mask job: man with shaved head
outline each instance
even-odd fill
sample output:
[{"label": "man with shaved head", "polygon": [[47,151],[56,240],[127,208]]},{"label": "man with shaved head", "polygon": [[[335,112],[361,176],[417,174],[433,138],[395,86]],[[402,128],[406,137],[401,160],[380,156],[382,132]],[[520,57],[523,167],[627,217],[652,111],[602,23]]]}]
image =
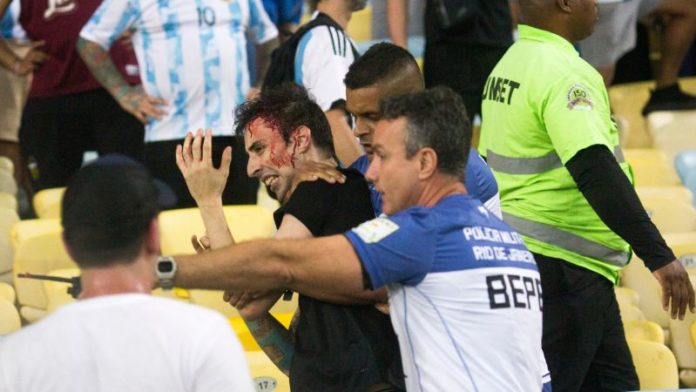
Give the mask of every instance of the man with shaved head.
[{"label": "man with shaved head", "polygon": [[[358,139],[364,151],[362,155],[358,154],[339,156],[340,161],[365,174],[373,157],[372,142],[375,125],[380,118],[379,114],[381,101],[407,94],[422,91],[424,87],[423,77],[414,57],[406,50],[391,43],[380,43],[373,46],[362,56],[351,65],[344,81],[346,86],[346,108],[355,118],[354,134]],[[465,174],[465,183],[468,194],[482,202],[486,208],[500,217],[500,203],[497,184],[490,170],[475,149],[470,149],[469,157]],[[372,188],[372,200],[377,216],[382,211],[380,194]],[[357,149],[341,148],[336,147],[336,151],[354,151]],[[334,139],[336,144],[344,141],[340,139]]]},{"label": "man with shaved head", "polygon": [[621,391],[638,389],[638,381],[626,340],[613,287],[618,282],[621,270],[631,259],[631,247],[662,285],[665,310],[671,302],[671,317],[683,318],[688,306],[694,312],[694,292],[686,272],[645,212],[631,184],[632,175],[622,156],[616,124],[612,121],[607,93],[601,75],[580,57],[572,44],[590,35],[597,19],[596,0],[519,0],[524,24],[519,26],[520,38],[507,52],[489,76],[484,91],[482,132],[479,151],[485,156],[498,181],[504,220],[519,232],[534,256],[540,271],[543,294],[543,347],[555,391]]}]

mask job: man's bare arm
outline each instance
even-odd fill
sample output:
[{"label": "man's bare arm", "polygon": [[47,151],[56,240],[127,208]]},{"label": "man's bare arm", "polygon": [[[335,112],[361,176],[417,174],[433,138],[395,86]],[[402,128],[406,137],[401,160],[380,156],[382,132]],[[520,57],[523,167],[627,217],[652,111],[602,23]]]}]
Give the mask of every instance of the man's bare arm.
[{"label": "man's bare arm", "polygon": [[408,19],[407,0],[387,0],[387,21],[390,38],[394,44],[407,49],[407,31]]},{"label": "man's bare arm", "polygon": [[260,240],[247,242],[194,256],[176,256],[178,271],[175,277],[175,286],[185,288],[191,288],[245,290],[268,290],[288,288],[312,297],[321,299],[333,296],[353,297],[365,291],[360,261],[351,244],[342,234],[334,236],[301,240]]},{"label": "man's bare arm", "polygon": [[140,86],[135,87],[128,84],[123,78],[117,69],[110,56],[108,51],[96,43],[79,37],[77,44],[77,50],[83,60],[96,80],[100,82],[109,93],[115,98],[122,108],[130,113],[144,123],[147,123],[147,118],[150,117],[160,118],[165,113],[160,109],[160,105],[165,105],[166,101],[158,98],[147,96]]},{"label": "man's bare arm", "polygon": [[325,112],[328,121],[331,128],[334,145],[335,150],[338,158],[344,166],[348,166],[357,160],[364,153],[357,139],[354,135],[348,123],[345,110],[341,108],[335,108]]}]

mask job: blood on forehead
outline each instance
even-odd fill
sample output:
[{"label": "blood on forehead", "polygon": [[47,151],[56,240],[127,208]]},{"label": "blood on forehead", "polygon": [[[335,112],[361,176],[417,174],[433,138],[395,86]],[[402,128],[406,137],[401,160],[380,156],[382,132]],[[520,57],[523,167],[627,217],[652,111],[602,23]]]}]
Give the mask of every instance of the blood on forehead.
[{"label": "blood on forehead", "polygon": [[288,143],[286,143],[280,131],[278,122],[271,119],[257,117],[251,121],[247,129],[251,144],[255,141],[260,141],[266,146],[269,153],[268,160],[272,165],[277,167],[290,166],[295,167],[295,156],[297,145],[297,134],[290,138],[293,143],[292,153],[288,152]]}]

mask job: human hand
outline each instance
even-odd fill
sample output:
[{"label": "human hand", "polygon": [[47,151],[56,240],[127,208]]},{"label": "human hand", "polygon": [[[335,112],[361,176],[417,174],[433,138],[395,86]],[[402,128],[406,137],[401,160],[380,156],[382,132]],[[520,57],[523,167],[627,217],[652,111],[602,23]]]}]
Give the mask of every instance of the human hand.
[{"label": "human hand", "polygon": [[671,318],[683,320],[686,312],[687,304],[692,313],[696,313],[695,295],[688,274],[683,266],[677,259],[654,271],[653,274],[660,284],[662,288],[662,304],[665,311],[669,311],[671,302]]},{"label": "human hand", "polygon": [[48,54],[39,49],[41,47],[45,44],[45,41],[35,41],[30,44],[30,47],[26,54],[21,58],[17,60],[13,67],[12,71],[18,76],[25,76],[33,72],[40,67],[40,65],[50,57]]},{"label": "human hand", "polygon": [[194,249],[198,254],[205,252],[210,250],[211,248],[210,242],[208,237],[204,235],[199,238],[195,235],[194,234],[191,238],[191,242]]},{"label": "human hand", "polygon": [[242,292],[226,290],[222,298],[236,308],[243,319],[248,321],[255,320],[268,312],[277,301],[282,292],[277,290],[256,292]]},{"label": "human hand", "polygon": [[149,96],[145,93],[141,86],[127,86],[116,96],[117,100],[121,107],[139,120],[145,125],[148,121],[148,116],[159,120],[165,113],[160,107],[167,104],[167,101],[162,99]]},{"label": "human hand", "polygon": [[184,178],[190,193],[199,207],[203,207],[215,205],[222,205],[222,195],[229,175],[230,165],[232,158],[232,150],[230,146],[226,147],[222,154],[220,167],[216,169],[213,165],[212,158],[212,130],[207,130],[204,137],[201,129],[196,132],[195,138],[189,131],[182,145],[177,145],[176,152],[176,163]]},{"label": "human hand", "polygon": [[390,313],[389,303],[387,302],[385,303],[377,303],[374,305],[376,309],[386,315],[389,315]]},{"label": "human hand", "polygon": [[310,181],[316,181],[320,179],[330,183],[345,183],[346,176],[337,169],[336,166],[329,163],[313,161],[303,161],[297,165],[295,173],[293,176],[290,186],[290,195],[301,182]]}]

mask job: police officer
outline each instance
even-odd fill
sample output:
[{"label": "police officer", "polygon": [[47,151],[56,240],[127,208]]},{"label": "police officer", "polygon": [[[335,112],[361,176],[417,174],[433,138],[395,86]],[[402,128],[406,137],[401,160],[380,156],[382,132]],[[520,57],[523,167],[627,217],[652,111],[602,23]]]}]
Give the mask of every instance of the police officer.
[{"label": "police officer", "polygon": [[683,318],[687,304],[694,313],[694,293],[687,274],[648,217],[632,187],[630,171],[621,154],[616,126],[611,120],[608,98],[601,76],[579,56],[572,44],[590,35],[597,18],[595,0],[519,0],[526,25],[519,26],[520,37],[491,72],[484,89],[482,135],[479,150],[486,157],[499,185],[504,219],[520,233],[535,256],[541,274],[544,305],[543,346],[555,391],[600,390],[633,390],[638,388],[638,381],[625,338],[613,287],[618,282],[620,270],[631,260],[631,246],[662,285],[664,306],[671,304],[671,317]]}]

